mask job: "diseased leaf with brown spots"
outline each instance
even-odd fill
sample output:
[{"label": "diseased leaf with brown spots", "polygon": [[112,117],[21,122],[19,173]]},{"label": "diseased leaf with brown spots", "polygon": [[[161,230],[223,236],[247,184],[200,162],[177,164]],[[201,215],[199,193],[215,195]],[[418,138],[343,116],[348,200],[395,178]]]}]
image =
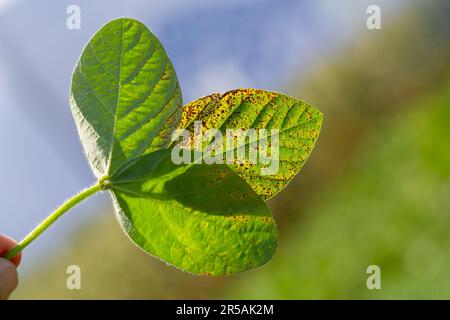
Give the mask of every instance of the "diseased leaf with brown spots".
[{"label": "diseased leaf with brown spots", "polygon": [[[188,104],[184,107],[179,128],[187,129],[194,134],[194,121],[202,121],[203,131],[215,128],[220,130],[224,136],[227,129],[267,129],[270,140],[270,129],[279,129],[279,170],[274,175],[260,175],[261,169],[264,165],[251,163],[248,158],[243,162],[236,160],[228,165],[240,176],[261,196],[266,199],[270,198],[284,188],[294,176],[298,173],[310,154],[320,133],[323,116],[319,110],[302,101],[279,93],[254,89],[238,89],[222,94],[217,93],[203,97]],[[209,141],[203,142],[202,148],[204,151]],[[248,152],[248,143],[247,139],[246,146]]]}]

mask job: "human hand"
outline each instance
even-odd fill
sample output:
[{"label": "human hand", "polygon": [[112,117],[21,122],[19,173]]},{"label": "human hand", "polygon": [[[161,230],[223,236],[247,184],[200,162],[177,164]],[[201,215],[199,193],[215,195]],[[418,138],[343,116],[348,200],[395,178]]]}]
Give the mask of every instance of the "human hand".
[{"label": "human hand", "polygon": [[12,239],[6,236],[0,235],[0,300],[6,300],[17,286],[18,284],[18,277],[17,268],[20,263],[21,257],[20,253],[16,255],[13,259],[9,260],[1,258],[8,250],[14,247],[17,243]]}]

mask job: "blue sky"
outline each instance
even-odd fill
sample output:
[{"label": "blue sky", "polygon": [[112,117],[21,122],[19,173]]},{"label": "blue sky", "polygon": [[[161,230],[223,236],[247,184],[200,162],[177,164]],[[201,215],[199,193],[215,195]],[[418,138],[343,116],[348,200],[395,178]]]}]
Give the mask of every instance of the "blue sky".
[{"label": "blue sky", "polygon": [[[332,0],[238,1],[177,0],[169,1],[108,1],[104,0],[90,1],[26,1],[0,0],[0,113],[0,136],[4,142],[0,165],[3,169],[0,190],[0,232],[20,239],[61,202],[76,192],[92,183],[94,178],[81,149],[68,105],[68,96],[71,73],[84,45],[96,30],[109,20],[121,16],[134,17],[144,22],[162,41],[177,70],[185,102],[212,92],[221,92],[238,87],[253,87],[282,91],[293,77],[306,72],[312,63],[319,63],[339,47],[351,45],[354,38],[365,26],[366,7],[374,1],[356,0],[341,2]],[[65,235],[87,220],[99,206],[107,205],[107,196],[103,195],[72,211],[32,245],[25,258],[25,265],[35,257],[57,245]],[[65,22],[67,18],[66,7],[75,3],[81,7],[81,30],[67,30]],[[393,3],[385,1],[377,1],[386,17],[405,1]]]}]

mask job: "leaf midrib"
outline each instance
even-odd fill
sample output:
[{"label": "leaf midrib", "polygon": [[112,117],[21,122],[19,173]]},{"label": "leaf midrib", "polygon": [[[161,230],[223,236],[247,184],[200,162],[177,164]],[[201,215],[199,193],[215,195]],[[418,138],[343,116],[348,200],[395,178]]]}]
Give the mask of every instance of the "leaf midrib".
[{"label": "leaf midrib", "polygon": [[111,149],[108,158],[108,164],[106,170],[106,174],[109,176],[112,163],[112,157],[115,146],[115,138],[116,130],[118,119],[118,113],[120,101],[121,91],[122,82],[121,79],[122,70],[123,58],[123,20],[120,20],[121,24],[121,39],[120,44],[121,42],[120,55],[119,64],[118,87],[118,92],[117,96],[116,107],[114,115],[114,122],[111,140]]},{"label": "leaf midrib", "polygon": [[[132,190],[115,185],[112,186],[112,193],[115,190],[123,192],[127,194],[137,196],[150,200],[155,201],[162,204],[172,206],[174,202],[178,203],[177,199],[168,199],[162,200],[141,192]],[[196,212],[201,214],[205,214],[209,216],[225,216],[223,215],[231,211],[216,211],[212,214],[203,211],[197,210],[192,211],[185,210],[186,207],[180,204],[172,207],[181,208],[185,214],[192,214],[192,212]],[[256,206],[249,205],[245,206],[241,206],[239,210],[244,211],[247,209],[254,208],[259,208],[263,209],[265,207],[260,205]],[[201,191],[197,192],[185,193],[176,194],[173,196],[178,196],[188,194],[197,194],[203,192]],[[249,214],[249,216],[258,217],[265,216],[263,215],[253,215]],[[270,216],[272,219],[274,218]],[[233,215],[228,215],[231,216]]]},{"label": "leaf midrib", "polygon": [[[288,128],[282,129],[278,129],[279,134],[284,133],[292,129],[294,129],[305,124],[310,122],[323,116],[322,114],[319,115],[311,118]],[[242,148],[252,143],[258,142],[265,139],[272,137],[272,133],[270,133],[264,138],[254,140],[246,142],[245,144],[240,145],[233,149],[233,151],[238,150],[236,149]],[[223,155],[232,150],[228,150],[221,153],[216,154],[213,156],[218,156]],[[317,136],[316,138],[313,140],[317,140]],[[266,129],[264,128],[259,128],[262,129]],[[247,140],[248,139],[244,140],[247,141]]]}]

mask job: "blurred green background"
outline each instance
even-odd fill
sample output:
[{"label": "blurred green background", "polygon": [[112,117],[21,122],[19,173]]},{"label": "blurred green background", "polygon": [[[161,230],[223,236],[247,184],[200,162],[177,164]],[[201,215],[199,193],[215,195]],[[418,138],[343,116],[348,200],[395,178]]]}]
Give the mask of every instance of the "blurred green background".
[{"label": "blurred green background", "polygon": [[[21,279],[21,285],[11,298],[56,298],[69,299],[88,298],[186,299],[223,298],[302,299],[323,298],[340,299],[375,298],[450,298],[450,159],[450,2],[434,0],[432,6],[423,1],[398,12],[395,16],[383,21],[383,31],[372,31],[362,28],[354,39],[305,71],[283,90],[291,95],[306,100],[324,112],[323,130],[312,156],[295,180],[282,193],[268,202],[280,227],[279,248],[273,260],[264,267],[232,277],[216,278],[195,276],[181,272],[143,253],[127,239],[116,222],[111,207],[103,208],[108,214],[96,215],[93,223],[82,228],[69,239],[64,239],[67,245]],[[82,271],[82,290],[66,290],[66,266],[78,264]],[[380,265],[382,290],[368,290],[366,286],[366,268],[370,265]]]}]

